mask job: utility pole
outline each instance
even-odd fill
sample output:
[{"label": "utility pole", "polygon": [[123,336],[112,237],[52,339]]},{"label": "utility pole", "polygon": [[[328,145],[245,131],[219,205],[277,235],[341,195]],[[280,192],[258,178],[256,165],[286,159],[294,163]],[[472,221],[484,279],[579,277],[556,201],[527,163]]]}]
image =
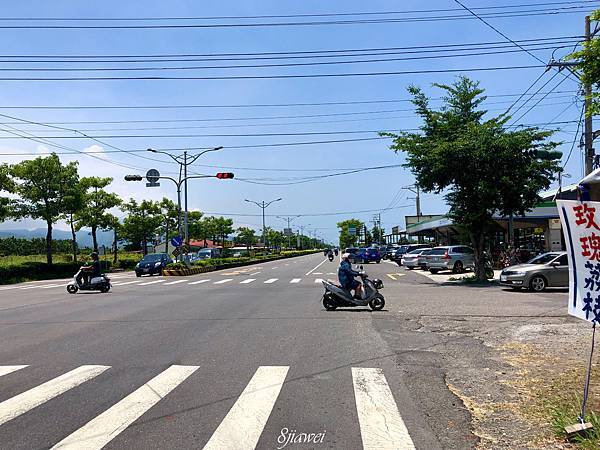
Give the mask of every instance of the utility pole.
[{"label": "utility pole", "polygon": [[270,205],[275,202],[283,200],[281,199],[283,198],[279,198],[266,203],[264,200],[260,203],[252,200],[245,199],[246,202],[253,203],[255,204],[262,209],[262,226],[263,244],[266,251],[267,246],[266,237],[265,212],[265,209]]},{"label": "utility pole", "polygon": [[[420,189],[419,185],[416,183],[413,185],[408,186],[401,188],[404,189],[408,190],[411,192],[415,194],[416,206],[417,223],[419,223],[421,219],[422,214],[421,210],[420,195]],[[418,240],[419,244],[424,242],[423,236],[418,235]]]},{"label": "utility pole", "polygon": [[297,216],[290,217],[286,217],[276,216],[279,218],[287,222],[288,243],[288,248],[292,247],[291,246],[291,237],[293,233],[292,234],[291,227],[291,222],[296,218],[300,217],[299,215]]},{"label": "utility pole", "polygon": [[[583,140],[585,161],[585,176],[594,171],[595,159],[595,151],[593,147],[594,134],[593,127],[593,123],[591,111],[592,105],[592,85],[589,83],[583,83],[584,107],[584,115],[585,113]],[[579,78],[581,76],[570,68],[578,66],[580,62],[572,61],[551,61],[546,67],[558,67],[560,71],[566,67],[569,71]],[[589,43],[596,33],[597,29],[592,34],[590,27],[590,16],[585,16],[585,32],[584,36],[586,43]]]}]

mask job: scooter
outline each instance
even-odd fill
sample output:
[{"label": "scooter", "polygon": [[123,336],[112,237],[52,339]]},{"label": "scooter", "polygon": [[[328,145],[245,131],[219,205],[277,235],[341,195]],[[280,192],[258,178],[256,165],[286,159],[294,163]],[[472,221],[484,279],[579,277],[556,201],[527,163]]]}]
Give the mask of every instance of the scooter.
[{"label": "scooter", "polygon": [[77,281],[77,278],[81,272],[81,268],[75,275],[73,279],[67,286],[67,292],[71,294],[76,294],[79,290],[86,291],[99,291],[102,293],[108,293],[111,287],[110,279],[106,275],[102,274],[101,276],[92,278],[88,283],[79,284]]},{"label": "scooter", "polygon": [[373,310],[381,310],[385,305],[385,300],[382,294],[378,290],[383,288],[383,282],[378,279],[371,280],[366,273],[361,272],[360,276],[362,280],[364,294],[364,298],[360,299],[356,299],[352,296],[351,292],[328,280],[322,280],[325,291],[322,298],[322,303],[326,310],[331,311],[339,307],[345,307],[368,306]]},{"label": "scooter", "polygon": [[329,253],[328,256],[328,258],[330,262],[333,261],[334,257],[333,253]]}]

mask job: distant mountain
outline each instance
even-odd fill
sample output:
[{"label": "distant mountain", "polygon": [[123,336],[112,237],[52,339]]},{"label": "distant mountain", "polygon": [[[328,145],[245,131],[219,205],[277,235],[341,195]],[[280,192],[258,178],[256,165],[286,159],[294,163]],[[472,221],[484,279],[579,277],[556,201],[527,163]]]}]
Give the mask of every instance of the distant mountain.
[{"label": "distant mountain", "polygon": [[[38,228],[30,230],[24,229],[0,230],[0,238],[12,237],[29,239],[34,238],[45,238],[47,231],[45,228]],[[92,247],[92,238],[88,230],[83,229],[76,233],[78,245],[81,247]],[[97,237],[99,245],[112,246],[113,233],[110,231],[97,231]],[[58,229],[53,229],[53,239],[59,240],[63,239],[70,240],[72,232]]]}]

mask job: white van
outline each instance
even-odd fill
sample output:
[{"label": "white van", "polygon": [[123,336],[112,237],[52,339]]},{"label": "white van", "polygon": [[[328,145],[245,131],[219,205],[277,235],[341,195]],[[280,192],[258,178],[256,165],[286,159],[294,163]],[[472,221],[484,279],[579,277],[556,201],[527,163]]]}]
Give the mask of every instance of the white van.
[{"label": "white van", "polygon": [[217,248],[206,248],[199,250],[197,253],[197,258],[200,260],[206,259],[219,258],[221,255],[221,249]]}]

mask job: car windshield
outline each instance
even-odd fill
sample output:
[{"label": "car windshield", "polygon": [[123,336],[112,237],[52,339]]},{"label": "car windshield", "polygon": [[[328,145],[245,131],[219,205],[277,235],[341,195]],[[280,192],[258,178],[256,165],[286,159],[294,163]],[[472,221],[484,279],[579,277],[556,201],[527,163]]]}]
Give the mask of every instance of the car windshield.
[{"label": "car windshield", "polygon": [[198,251],[198,254],[201,255],[209,255],[211,254],[211,250],[209,249],[205,249]]},{"label": "car windshield", "polygon": [[431,250],[430,255],[440,255],[445,254],[448,249],[445,247],[439,247],[441,248],[436,248]]},{"label": "car windshield", "polygon": [[399,247],[398,250],[400,252],[406,253],[407,249],[408,251],[409,246],[407,245],[403,245]]},{"label": "car windshield", "polygon": [[142,260],[144,262],[152,262],[159,261],[162,259],[163,255],[161,254],[148,254],[150,255],[146,255]]},{"label": "car windshield", "polygon": [[557,253],[547,253],[538,256],[528,261],[527,264],[545,264],[552,261],[553,260],[560,254]]},{"label": "car windshield", "polygon": [[423,252],[423,249],[415,249],[411,251],[406,254],[419,254]]}]

